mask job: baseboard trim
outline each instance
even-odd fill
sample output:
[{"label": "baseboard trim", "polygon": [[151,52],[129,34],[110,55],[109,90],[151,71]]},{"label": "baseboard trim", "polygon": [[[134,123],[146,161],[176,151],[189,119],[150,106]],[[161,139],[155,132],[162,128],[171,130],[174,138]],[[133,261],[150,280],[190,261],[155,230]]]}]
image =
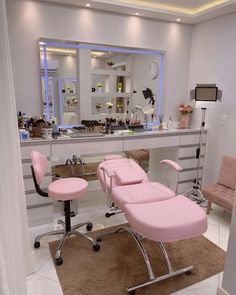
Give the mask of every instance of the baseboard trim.
[{"label": "baseboard trim", "polygon": [[218,287],[217,290],[217,295],[231,295],[221,287]]}]

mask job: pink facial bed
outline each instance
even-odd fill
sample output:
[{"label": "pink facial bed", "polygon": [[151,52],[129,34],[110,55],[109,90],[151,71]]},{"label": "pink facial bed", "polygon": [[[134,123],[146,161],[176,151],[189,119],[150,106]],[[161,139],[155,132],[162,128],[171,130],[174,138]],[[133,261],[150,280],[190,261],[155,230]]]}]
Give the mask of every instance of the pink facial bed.
[{"label": "pink facial bed", "polygon": [[[207,228],[207,220],[205,212],[199,206],[188,199],[184,196],[178,195],[167,187],[157,182],[150,182],[146,174],[138,164],[133,160],[109,155],[99,166],[97,173],[103,190],[111,199],[111,208],[118,208],[118,210],[123,211],[125,216],[131,227],[122,226],[111,232],[97,236],[98,239],[111,234],[121,231],[127,231],[131,234],[138,245],[146,263],[149,279],[145,282],[127,289],[129,294],[135,294],[135,290],[153,284],[171,277],[185,273],[190,273],[194,266],[190,266],[174,271],[171,264],[163,243],[168,242],[172,242],[196,237],[204,233]],[[161,249],[167,265],[168,273],[158,277],[153,272],[148,256],[142,243],[143,237],[157,242]],[[162,163],[170,166],[179,173],[181,167],[175,162],[168,160],[163,160]],[[109,216],[116,214],[111,211]]]}]

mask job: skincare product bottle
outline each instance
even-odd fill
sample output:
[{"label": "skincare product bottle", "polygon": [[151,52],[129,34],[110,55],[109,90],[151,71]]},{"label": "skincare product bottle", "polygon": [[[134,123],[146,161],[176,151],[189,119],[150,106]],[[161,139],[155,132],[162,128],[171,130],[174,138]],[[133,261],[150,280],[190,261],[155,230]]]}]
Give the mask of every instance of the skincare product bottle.
[{"label": "skincare product bottle", "polygon": [[169,129],[167,130],[172,129],[173,125],[172,122],[172,118],[170,114],[167,124],[167,129]]},{"label": "skincare product bottle", "polygon": [[18,116],[17,120],[18,118],[18,127],[20,130],[23,126],[23,118],[22,113],[23,112],[19,111]]}]

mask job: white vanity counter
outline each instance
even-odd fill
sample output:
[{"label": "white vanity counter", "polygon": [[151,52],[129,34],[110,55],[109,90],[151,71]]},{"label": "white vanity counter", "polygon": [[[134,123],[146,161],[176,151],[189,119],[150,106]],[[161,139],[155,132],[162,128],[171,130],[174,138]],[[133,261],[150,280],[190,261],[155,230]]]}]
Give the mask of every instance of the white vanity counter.
[{"label": "white vanity counter", "polygon": [[[183,192],[187,188],[191,187],[191,181],[195,178],[197,166],[196,153],[196,149],[199,143],[200,129],[172,129],[171,130],[144,132],[136,133],[129,135],[116,135],[112,134],[94,137],[85,136],[77,138],[72,138],[65,136],[55,139],[48,140],[44,139],[32,139],[21,142],[21,150],[27,207],[30,214],[29,219],[30,224],[33,225],[45,222],[49,222],[48,218],[52,218],[52,204],[51,200],[37,195],[34,188],[30,167],[31,163],[30,157],[31,151],[36,150],[44,154],[50,159],[65,159],[70,158],[74,155],[84,156],[88,155],[101,153],[105,154],[114,153],[119,153],[130,150],[139,149],[150,149],[150,167],[153,168],[153,171],[158,169],[158,163],[161,158],[165,157],[178,161],[184,169],[181,173],[179,181],[179,192]],[[204,130],[203,145],[201,152],[200,172],[200,176],[203,177],[204,160],[207,138],[207,130]],[[46,188],[51,179],[50,166],[48,172],[45,178],[42,188]],[[40,209],[42,211],[39,216],[35,213]],[[155,180],[154,175],[151,179]]]}]

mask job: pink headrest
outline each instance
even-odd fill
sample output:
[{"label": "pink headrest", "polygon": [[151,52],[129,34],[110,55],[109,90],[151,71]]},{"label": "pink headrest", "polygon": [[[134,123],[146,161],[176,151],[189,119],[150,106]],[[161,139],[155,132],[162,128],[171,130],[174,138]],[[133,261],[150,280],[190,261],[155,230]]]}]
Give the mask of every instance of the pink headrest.
[{"label": "pink headrest", "polygon": [[108,155],[104,157],[104,161],[113,160],[119,159],[123,159],[124,157],[120,155],[110,154],[112,155]]},{"label": "pink headrest", "polygon": [[43,179],[48,167],[48,161],[46,157],[40,153],[36,151],[32,151],[31,154],[32,165],[33,165],[35,175],[37,183],[40,185],[42,183]]},{"label": "pink headrest", "polygon": [[219,179],[217,184],[221,184],[234,190],[235,189],[236,181],[236,158],[233,158],[228,156],[224,156],[222,161]]},{"label": "pink headrest", "polygon": [[114,172],[116,179],[117,183],[120,185],[125,185],[141,183],[143,181],[143,177],[133,168],[131,167],[119,167],[115,168]]}]

